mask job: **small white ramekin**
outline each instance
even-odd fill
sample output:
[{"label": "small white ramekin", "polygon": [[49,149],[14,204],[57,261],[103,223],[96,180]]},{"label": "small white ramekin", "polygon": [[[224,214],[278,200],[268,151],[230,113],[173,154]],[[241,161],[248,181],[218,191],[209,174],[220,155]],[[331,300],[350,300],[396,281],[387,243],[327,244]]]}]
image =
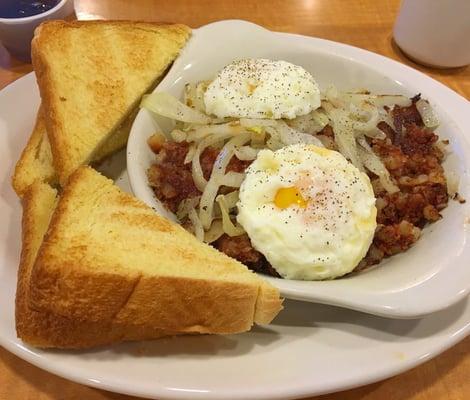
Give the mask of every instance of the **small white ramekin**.
[{"label": "small white ramekin", "polygon": [[12,55],[24,61],[30,61],[31,43],[34,33],[35,28],[41,23],[46,20],[57,19],[63,19],[71,15],[74,11],[74,0],[61,0],[56,6],[45,12],[27,17],[17,18],[0,18],[0,41]]}]

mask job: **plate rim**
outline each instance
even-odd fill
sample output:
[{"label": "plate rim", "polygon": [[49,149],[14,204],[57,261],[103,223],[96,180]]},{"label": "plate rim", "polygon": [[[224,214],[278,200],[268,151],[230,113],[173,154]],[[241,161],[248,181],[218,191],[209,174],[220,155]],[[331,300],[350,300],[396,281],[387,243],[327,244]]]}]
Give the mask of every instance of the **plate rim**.
[{"label": "plate rim", "polygon": [[[54,366],[55,364],[48,361],[47,356],[37,353],[35,348],[31,350],[26,346],[19,342],[0,336],[0,345],[12,353],[24,360],[44,370],[72,381],[96,388],[125,394],[142,396],[150,398],[169,399],[220,398],[220,392],[199,393],[191,391],[183,392],[161,388],[159,392],[141,392],[117,385],[113,383],[100,382],[88,375],[89,373],[81,368],[73,368],[66,370]],[[274,392],[252,393],[248,395],[244,393],[239,393],[234,396],[232,392],[230,398],[261,398],[272,399],[291,398],[323,394],[335,391],[345,390],[372,383],[403,372],[416,366],[443,352],[467,336],[470,332],[470,320],[466,325],[452,334],[447,335],[439,342],[443,345],[434,347],[432,351],[424,353],[422,357],[416,357],[402,363],[400,368],[393,368],[392,373],[386,368],[378,373],[370,375],[367,379],[354,382],[342,382],[342,385],[331,385],[335,387],[326,387],[319,391],[310,389],[305,384],[298,390],[284,389],[288,392]],[[0,91],[3,95],[5,91],[14,91],[16,86],[21,84],[23,80],[31,79],[32,72],[10,83]],[[229,396],[227,392],[223,396]],[[298,35],[306,38],[310,37]]]}]

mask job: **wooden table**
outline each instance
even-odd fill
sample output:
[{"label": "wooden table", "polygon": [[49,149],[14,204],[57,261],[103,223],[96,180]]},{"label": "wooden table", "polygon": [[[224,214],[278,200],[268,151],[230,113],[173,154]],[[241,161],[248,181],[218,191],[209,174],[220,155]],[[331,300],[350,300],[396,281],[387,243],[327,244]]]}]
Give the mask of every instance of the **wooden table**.
[{"label": "wooden table", "polygon": [[[439,70],[422,67],[408,60],[391,41],[391,30],[399,4],[399,0],[358,0],[354,1],[334,0],[229,0],[225,1],[193,0],[160,1],[156,0],[75,0],[77,18],[82,19],[133,19],[180,22],[195,27],[221,19],[237,18],[252,21],[274,30],[304,34],[333,40],[364,48],[400,61],[424,72],[447,85],[468,99],[470,95],[470,67],[448,70]],[[354,399],[373,400],[391,399],[402,400],[470,399],[470,336],[467,339],[438,357],[402,375],[374,384],[348,391],[316,398],[324,400],[350,400]],[[77,399],[96,400],[101,399],[128,400],[132,397],[99,391],[64,380],[30,365],[0,348],[0,399],[23,399],[40,400]],[[31,66],[12,59],[0,44],[0,89],[9,83],[32,70]]]}]

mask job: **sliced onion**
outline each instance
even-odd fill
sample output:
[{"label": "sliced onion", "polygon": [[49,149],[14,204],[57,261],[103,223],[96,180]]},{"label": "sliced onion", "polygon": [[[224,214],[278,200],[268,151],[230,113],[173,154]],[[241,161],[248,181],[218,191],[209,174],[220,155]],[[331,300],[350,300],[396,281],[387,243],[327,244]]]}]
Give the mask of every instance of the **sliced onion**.
[{"label": "sliced onion", "polygon": [[318,138],[322,143],[325,148],[331,149],[335,149],[336,147],[335,140],[334,142],[333,138],[323,135],[319,135]]},{"label": "sliced onion", "polygon": [[360,104],[365,101],[370,103],[377,107],[382,108],[386,106],[390,107],[396,105],[402,106],[407,106],[411,105],[411,101],[408,97],[401,95],[378,95],[358,93],[343,93],[339,95],[340,99],[348,103]]},{"label": "sliced onion", "polygon": [[196,86],[196,94],[195,105],[196,109],[204,113],[206,113],[206,109],[204,99],[204,95],[210,82],[211,81],[200,81]]},{"label": "sliced onion", "polygon": [[235,208],[239,200],[239,192],[240,191],[236,190],[224,195],[225,196],[225,200],[228,208],[230,209]]},{"label": "sliced onion", "polygon": [[192,108],[196,108],[194,105],[195,100],[196,96],[196,84],[192,83],[186,83],[185,85],[183,99],[184,104]]},{"label": "sliced onion", "polygon": [[250,161],[256,159],[257,155],[260,150],[261,149],[256,149],[252,147],[248,146],[244,146],[240,147],[235,148],[235,156],[240,160],[246,161]]},{"label": "sliced onion", "polygon": [[388,124],[386,125],[392,126],[390,127],[394,126],[393,119],[389,111],[388,111],[383,108],[380,108],[378,109],[379,113],[378,123],[383,121],[384,122]]},{"label": "sliced onion", "polygon": [[[345,106],[345,101],[339,98],[339,93],[337,89],[334,85],[330,85],[326,90],[324,93],[324,96],[327,101],[336,107],[340,108]],[[323,106],[323,101],[322,104]]]},{"label": "sliced onion", "polygon": [[205,148],[211,146],[221,140],[227,139],[232,136],[232,133],[223,133],[225,134],[213,135],[207,137],[200,142],[197,147],[192,160],[192,175],[195,185],[202,193],[207,185],[207,181],[204,177],[201,165],[200,164],[200,157]]},{"label": "sliced onion", "polygon": [[357,146],[354,131],[354,125],[350,118],[348,118],[348,112],[342,109],[335,108],[332,104],[325,102],[323,104],[325,110],[330,118],[335,137],[335,141],[341,154],[348,159],[358,168],[363,172],[363,165],[357,153]]},{"label": "sliced onion", "polygon": [[220,186],[225,186],[229,187],[238,188],[240,187],[245,178],[245,174],[243,173],[239,173],[232,171],[231,171],[226,174],[220,178]]},{"label": "sliced onion", "polygon": [[398,192],[400,190],[397,186],[392,180],[389,172],[384,165],[380,159],[373,151],[370,147],[365,140],[361,141],[361,146],[357,146],[358,154],[362,162],[367,169],[372,172],[379,177],[380,182],[383,187],[387,192],[392,193]]},{"label": "sliced onion", "polygon": [[265,142],[266,138],[266,132],[264,128],[255,129],[251,128],[248,128],[251,134],[251,146],[256,148],[259,149],[263,147],[264,147]]},{"label": "sliced onion", "polygon": [[211,118],[200,112],[187,106],[174,97],[167,93],[163,92],[155,92],[151,94],[144,96],[141,103],[141,107],[145,108],[155,113],[155,114],[170,118],[174,120],[197,124],[207,124],[211,122]]},{"label": "sliced onion", "polygon": [[362,171],[363,169],[363,165],[357,151],[357,146],[352,128],[349,124],[348,126],[349,121],[345,118],[340,118],[334,119],[333,128],[335,135],[335,141],[338,147],[338,150],[358,168]]},{"label": "sliced onion", "polygon": [[215,241],[221,237],[224,233],[223,227],[221,218],[216,220],[214,220],[210,228],[205,232],[204,237],[204,242],[209,243],[211,243]]},{"label": "sliced onion", "polygon": [[249,133],[244,133],[232,138],[227,142],[219,153],[215,161],[210,178],[202,194],[201,198],[199,214],[202,224],[205,229],[209,228],[212,222],[213,216],[213,212],[214,200],[217,194],[218,190],[224,179],[225,171],[228,164],[233,156],[235,147],[242,145],[252,137]]},{"label": "sliced onion", "polygon": [[222,224],[224,232],[228,235],[232,237],[241,235],[245,233],[244,229],[238,224],[235,225],[232,221],[229,214],[229,208],[225,199],[225,195],[217,195],[216,201],[221,209],[222,215]]},{"label": "sliced onion", "polygon": [[201,126],[191,130],[188,134],[187,140],[191,142],[198,141],[203,139],[210,135],[217,135],[225,138],[237,135],[247,131],[237,123],[230,122],[223,124],[216,125],[214,124]]},{"label": "sliced onion", "polygon": [[205,240],[204,239],[204,230],[202,224],[198,215],[195,209],[193,208],[188,212],[188,217],[192,224],[196,238],[201,241]]},{"label": "sliced onion", "polygon": [[378,128],[376,127],[370,131],[362,132],[365,136],[375,139],[383,140],[386,139],[387,135],[381,130]]},{"label": "sliced onion", "polygon": [[329,119],[327,115],[320,110],[317,109],[308,114],[301,116],[299,116],[291,120],[287,121],[287,124],[294,129],[300,132],[314,134],[319,132],[329,123]]},{"label": "sliced onion", "polygon": [[448,195],[452,198],[454,198],[458,192],[459,186],[459,176],[456,172],[452,171],[445,170],[444,172],[446,177],[447,187],[447,191]]},{"label": "sliced onion", "polygon": [[276,126],[278,120],[262,119],[244,118],[240,118],[240,125],[246,128],[252,128],[269,127]]},{"label": "sliced onion", "polygon": [[187,216],[188,216],[190,210],[196,208],[200,201],[200,196],[196,196],[194,197],[188,198],[181,201],[179,205],[177,210],[176,215],[179,220],[181,220]]},{"label": "sliced onion", "polygon": [[275,126],[266,128],[266,131],[272,135],[270,136],[276,136],[277,132],[280,141],[285,145],[300,144],[312,144],[320,147],[324,147],[321,141],[313,135],[299,132],[292,128],[288,126],[285,122],[280,120],[281,121],[276,121],[277,123]]},{"label": "sliced onion", "polygon": [[430,129],[434,129],[438,127],[439,121],[432,107],[429,102],[423,99],[419,99],[415,104],[418,111],[425,126]]},{"label": "sliced onion", "polygon": [[[354,129],[363,132],[374,131],[377,127],[379,117],[379,113],[377,108],[366,102],[364,102],[357,106],[353,104],[350,105],[350,109],[352,114],[356,117],[354,120]],[[366,119],[365,121],[357,120],[360,119]]]},{"label": "sliced onion", "polygon": [[184,99],[185,104],[205,114],[206,113],[204,99],[204,94],[206,90],[209,83],[208,81],[202,81],[196,84],[192,83],[185,84],[185,88]]},{"label": "sliced onion", "polygon": [[188,164],[188,163],[192,162],[193,159],[196,152],[196,150],[197,146],[195,144],[191,144],[189,147],[188,151],[184,160],[184,164]]},{"label": "sliced onion", "polygon": [[325,126],[329,124],[329,118],[321,109],[317,109],[311,112],[312,117],[314,120],[318,125],[320,127],[323,129]]},{"label": "sliced onion", "polygon": [[220,185],[219,180],[211,178],[208,182],[205,188],[201,197],[199,208],[199,217],[201,220],[204,229],[208,229],[212,223],[213,217],[214,201],[217,195]]},{"label": "sliced onion", "polygon": [[278,139],[274,137],[271,137],[266,143],[266,145],[270,150],[275,151],[280,149],[284,147],[286,145]]},{"label": "sliced onion", "polygon": [[442,152],[444,160],[445,159],[451,152],[449,148],[449,141],[447,140],[438,140],[440,141],[436,142],[434,146]]},{"label": "sliced onion", "polygon": [[187,134],[183,131],[178,129],[174,129],[170,134],[171,137],[175,142],[180,143],[186,140],[187,136]]}]

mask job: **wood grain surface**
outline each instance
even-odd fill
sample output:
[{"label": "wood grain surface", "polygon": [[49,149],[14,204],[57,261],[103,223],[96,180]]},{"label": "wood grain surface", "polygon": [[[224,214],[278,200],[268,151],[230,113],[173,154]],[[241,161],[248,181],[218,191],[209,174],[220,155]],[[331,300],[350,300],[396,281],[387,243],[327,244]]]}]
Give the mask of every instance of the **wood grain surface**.
[{"label": "wood grain surface", "polygon": [[[212,0],[160,0],[75,0],[76,15],[80,19],[135,19],[153,21],[180,22],[196,27],[218,20],[236,18],[252,21],[273,30],[297,33],[329,39],[363,48],[400,61],[422,71],[445,84],[468,99],[470,98],[470,67],[444,70],[422,67],[407,59],[393,43],[391,31],[399,5],[399,0],[358,0],[354,1],[338,0]],[[434,400],[442,399],[457,400],[470,399],[470,337],[456,346],[430,361],[408,372],[387,380],[360,388],[315,398],[317,400]],[[75,399],[96,400],[130,400],[136,398],[92,389],[57,377],[30,365],[0,347],[0,400],[20,399],[43,400]],[[14,60],[0,44],[0,89],[31,70],[31,65]]]}]

